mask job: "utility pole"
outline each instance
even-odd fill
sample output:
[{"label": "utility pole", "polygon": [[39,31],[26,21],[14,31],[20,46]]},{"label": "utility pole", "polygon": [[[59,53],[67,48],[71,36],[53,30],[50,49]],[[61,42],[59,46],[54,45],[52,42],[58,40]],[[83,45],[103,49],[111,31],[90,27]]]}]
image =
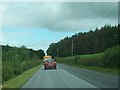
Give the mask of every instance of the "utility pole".
[{"label": "utility pole", "polygon": [[59,52],[58,54],[59,50],[57,47],[57,57],[59,56]]},{"label": "utility pole", "polygon": [[72,43],[71,52],[71,56],[73,56],[73,40],[72,38]]}]

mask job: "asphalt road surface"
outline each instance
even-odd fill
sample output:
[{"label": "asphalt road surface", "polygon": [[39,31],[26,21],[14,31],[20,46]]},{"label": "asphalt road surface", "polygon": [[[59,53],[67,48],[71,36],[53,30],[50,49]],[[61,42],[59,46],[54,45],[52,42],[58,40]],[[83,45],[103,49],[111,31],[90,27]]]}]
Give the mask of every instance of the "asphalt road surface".
[{"label": "asphalt road surface", "polygon": [[59,68],[60,67],[65,70],[74,75],[90,83],[91,83],[99,88],[118,88],[118,86],[120,86],[120,85],[117,85],[120,84],[120,82],[119,84],[118,82],[119,78],[118,80],[118,76],[116,76],[108,74],[98,72],[90,70],[80,68],[72,67],[67,65],[59,64]]},{"label": "asphalt road surface", "polygon": [[[40,68],[36,74],[30,79],[28,81],[22,88],[98,88],[98,87],[100,83],[101,85],[102,83],[103,87],[99,87],[99,88],[103,88],[105,87],[104,83],[105,84],[109,86],[106,82],[103,81],[107,79],[106,78],[100,75],[105,75],[103,74],[91,71],[87,71],[83,69],[81,69],[82,72],[86,72],[83,74],[84,73],[79,74],[80,71],[77,70],[80,70],[72,67],[66,66],[68,65],[59,64],[57,68],[58,69],[54,69],[44,70],[44,67],[43,66],[41,67]],[[116,84],[115,81],[118,78],[111,77],[113,76],[108,76],[108,78],[113,80],[113,82],[108,83],[110,84]],[[96,78],[97,76],[98,80],[92,78],[95,78],[91,75],[89,74],[93,74],[95,73],[96,73],[99,75],[94,77]],[[118,86],[116,85],[115,85],[111,88],[116,88]],[[90,80],[94,80],[92,81],[90,83]],[[108,87],[106,88],[110,88],[111,87]],[[74,73],[76,72],[77,74]],[[110,81],[109,79],[108,82]],[[101,79],[102,78],[104,79]],[[86,80],[87,79],[89,80]]]},{"label": "asphalt road surface", "polygon": [[58,67],[57,69],[53,69],[45,70],[43,69],[43,65],[38,72],[22,87],[25,88],[97,88],[97,87],[77,77],[71,74],[63,69],[61,69]]}]

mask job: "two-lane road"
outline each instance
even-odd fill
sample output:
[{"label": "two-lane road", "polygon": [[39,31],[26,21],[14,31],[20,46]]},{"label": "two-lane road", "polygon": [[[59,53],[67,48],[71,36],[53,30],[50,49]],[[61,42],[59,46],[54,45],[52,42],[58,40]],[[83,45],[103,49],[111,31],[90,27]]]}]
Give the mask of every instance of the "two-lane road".
[{"label": "two-lane road", "polygon": [[43,67],[43,65],[38,72],[22,87],[25,88],[97,88],[97,87],[77,77],[69,73],[63,69],[60,69],[58,66],[58,69],[54,69],[44,70]]},{"label": "two-lane road", "polygon": [[66,65],[60,64],[59,63],[57,69],[53,69],[45,70],[44,69],[43,65],[34,76],[33,74],[33,77],[29,80],[28,81],[22,88],[118,88],[118,80],[117,76],[113,76],[97,72],[89,70],[77,68],[74,68]]}]

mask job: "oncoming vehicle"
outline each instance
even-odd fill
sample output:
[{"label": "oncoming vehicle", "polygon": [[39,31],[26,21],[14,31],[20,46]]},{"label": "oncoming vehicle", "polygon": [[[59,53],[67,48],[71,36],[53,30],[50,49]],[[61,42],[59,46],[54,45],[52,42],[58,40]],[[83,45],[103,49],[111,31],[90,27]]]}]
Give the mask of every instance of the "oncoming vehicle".
[{"label": "oncoming vehicle", "polygon": [[56,69],[57,68],[57,64],[55,60],[53,59],[48,59],[44,60],[44,68],[45,70],[51,68]]}]

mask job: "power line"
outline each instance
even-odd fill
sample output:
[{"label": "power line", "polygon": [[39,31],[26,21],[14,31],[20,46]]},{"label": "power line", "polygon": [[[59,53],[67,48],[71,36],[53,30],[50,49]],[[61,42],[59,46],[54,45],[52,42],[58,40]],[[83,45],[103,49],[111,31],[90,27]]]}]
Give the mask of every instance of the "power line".
[{"label": "power line", "polygon": [[98,26],[99,24],[100,23],[106,18],[110,15],[111,15],[114,10],[120,6],[120,3],[118,3],[118,6],[114,8],[105,16],[96,24],[91,28],[89,29],[91,30]]}]

